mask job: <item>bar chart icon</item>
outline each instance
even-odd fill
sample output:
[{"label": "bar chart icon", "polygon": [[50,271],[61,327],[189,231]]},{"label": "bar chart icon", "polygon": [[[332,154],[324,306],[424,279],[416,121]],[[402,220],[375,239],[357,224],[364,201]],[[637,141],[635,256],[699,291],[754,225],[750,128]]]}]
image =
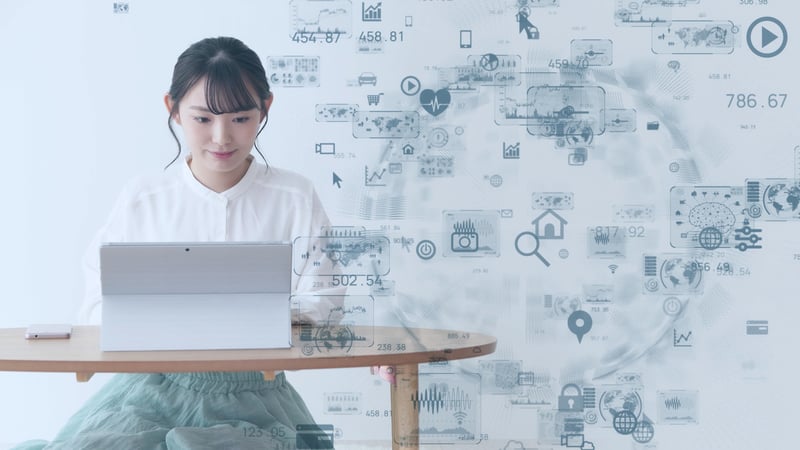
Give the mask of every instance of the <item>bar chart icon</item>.
[{"label": "bar chart icon", "polygon": [[520,159],[520,143],[518,142],[510,145],[503,141],[503,159]]},{"label": "bar chart icon", "polygon": [[380,2],[374,5],[367,6],[365,2],[362,2],[362,21],[367,22],[382,22],[382,3]]}]

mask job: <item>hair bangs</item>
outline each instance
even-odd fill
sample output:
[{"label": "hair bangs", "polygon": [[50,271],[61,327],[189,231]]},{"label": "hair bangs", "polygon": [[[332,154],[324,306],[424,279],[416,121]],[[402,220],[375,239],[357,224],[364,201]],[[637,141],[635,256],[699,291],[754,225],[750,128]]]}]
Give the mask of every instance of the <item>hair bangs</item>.
[{"label": "hair bangs", "polygon": [[231,60],[223,56],[215,58],[209,64],[205,87],[205,91],[208,109],[214,114],[233,113],[259,108],[259,103],[254,99],[249,90],[244,76],[238,66]]}]

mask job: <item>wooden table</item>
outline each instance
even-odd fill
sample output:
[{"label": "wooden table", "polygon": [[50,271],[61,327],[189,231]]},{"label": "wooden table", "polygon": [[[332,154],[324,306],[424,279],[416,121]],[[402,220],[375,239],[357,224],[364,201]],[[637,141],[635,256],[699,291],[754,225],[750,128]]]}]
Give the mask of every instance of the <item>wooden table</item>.
[{"label": "wooden table", "polygon": [[[419,413],[414,407],[412,398],[418,391],[418,363],[439,362],[484,356],[495,351],[497,339],[487,335],[462,331],[388,327],[339,327],[334,330],[293,326],[293,347],[286,349],[254,350],[121,352],[102,352],[99,345],[100,329],[95,326],[74,327],[71,339],[39,340],[25,340],[25,328],[0,329],[0,371],[75,372],[78,381],[87,382],[94,373],[108,372],[119,373],[194,372],[219,371],[262,371],[267,379],[274,377],[274,371],[382,366],[395,366],[396,383],[391,387],[392,431],[393,448],[419,448]],[[370,339],[358,339],[365,336]]]}]

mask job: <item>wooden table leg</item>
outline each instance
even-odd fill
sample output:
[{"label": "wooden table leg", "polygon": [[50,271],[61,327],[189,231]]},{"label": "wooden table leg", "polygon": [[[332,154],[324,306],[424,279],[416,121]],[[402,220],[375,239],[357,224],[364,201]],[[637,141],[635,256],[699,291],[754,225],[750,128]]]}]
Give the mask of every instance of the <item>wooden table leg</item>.
[{"label": "wooden table leg", "polygon": [[396,383],[391,386],[392,450],[403,449],[419,449],[419,411],[415,409],[412,400],[418,393],[418,364],[412,364],[395,366]]},{"label": "wooden table leg", "polygon": [[90,380],[94,373],[90,372],[77,372],[76,375],[76,380],[79,382],[87,382]]}]

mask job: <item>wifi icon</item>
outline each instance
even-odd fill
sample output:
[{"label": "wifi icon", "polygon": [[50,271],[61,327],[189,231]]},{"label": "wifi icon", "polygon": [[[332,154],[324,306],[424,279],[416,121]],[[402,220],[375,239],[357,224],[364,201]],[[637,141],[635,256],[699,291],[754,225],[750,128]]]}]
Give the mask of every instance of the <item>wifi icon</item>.
[{"label": "wifi icon", "polygon": [[618,268],[619,266],[615,264],[612,264],[608,266],[608,267],[613,275],[614,274]]},{"label": "wifi icon", "polygon": [[462,425],[463,422],[467,415],[465,412],[461,411],[458,411],[454,413],[454,416],[458,424],[458,425]]}]

